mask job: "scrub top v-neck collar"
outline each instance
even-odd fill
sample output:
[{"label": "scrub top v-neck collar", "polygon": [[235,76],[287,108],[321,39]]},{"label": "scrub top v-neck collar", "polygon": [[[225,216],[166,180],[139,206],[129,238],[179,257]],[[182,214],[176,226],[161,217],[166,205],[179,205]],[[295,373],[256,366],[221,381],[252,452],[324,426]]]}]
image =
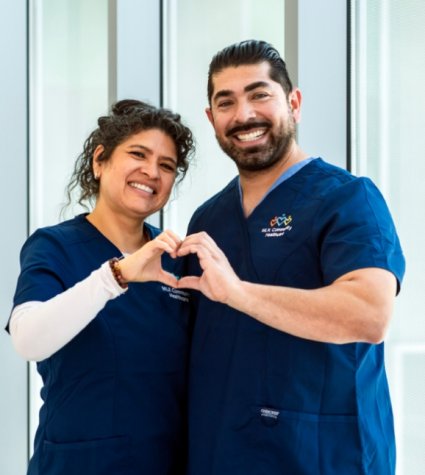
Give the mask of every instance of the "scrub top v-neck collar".
[{"label": "scrub top v-neck collar", "polygon": [[261,205],[270,194],[274,190],[293,176],[311,162],[317,158],[313,157],[310,157],[295,164],[283,172],[272,185],[249,215],[245,216],[243,209],[243,196],[239,177],[236,178],[236,191],[238,194],[239,199],[235,200],[236,208],[236,215],[239,217],[241,233],[241,244],[246,250],[245,272],[246,272],[245,278],[250,279],[255,282],[261,282],[260,274],[259,275],[252,250],[252,240],[250,234],[250,218],[254,216]]},{"label": "scrub top v-neck collar", "polygon": [[[83,223],[90,235],[96,236],[100,238],[109,246],[114,249],[119,256],[125,257],[131,254],[129,253],[123,252],[111,241],[87,218],[89,213],[83,213],[75,217]],[[143,225],[143,232],[148,238],[148,240],[152,240],[155,236],[153,230],[146,221]]]},{"label": "scrub top v-neck collar", "polygon": [[[254,213],[257,208],[266,198],[271,192],[284,182],[293,176],[305,166],[309,164],[312,161],[316,159],[316,157],[310,157],[292,165],[280,175],[266,192],[261,199],[253,209],[249,215],[244,218],[248,219]],[[239,192],[240,204],[243,212],[243,194],[240,182],[240,178],[238,175],[237,180],[237,188]]]}]

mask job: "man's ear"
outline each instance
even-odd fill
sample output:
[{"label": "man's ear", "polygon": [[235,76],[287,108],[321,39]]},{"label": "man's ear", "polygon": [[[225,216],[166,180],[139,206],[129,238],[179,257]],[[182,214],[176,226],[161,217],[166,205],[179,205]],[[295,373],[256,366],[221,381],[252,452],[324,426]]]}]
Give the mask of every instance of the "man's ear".
[{"label": "man's ear", "polygon": [[301,92],[298,88],[294,88],[289,95],[288,100],[291,109],[296,123],[299,123],[301,119],[301,107],[302,97]]},{"label": "man's ear", "polygon": [[205,110],[205,112],[207,116],[209,121],[212,125],[214,128],[214,120],[212,112],[210,107],[207,107]]}]

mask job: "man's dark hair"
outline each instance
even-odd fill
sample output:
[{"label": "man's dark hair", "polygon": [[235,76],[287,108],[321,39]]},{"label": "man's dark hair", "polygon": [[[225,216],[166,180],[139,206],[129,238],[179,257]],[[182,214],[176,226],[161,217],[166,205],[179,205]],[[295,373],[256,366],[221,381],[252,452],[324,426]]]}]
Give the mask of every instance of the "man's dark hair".
[{"label": "man's dark hair", "polygon": [[214,88],[213,83],[213,75],[228,67],[235,67],[243,65],[248,65],[260,63],[266,61],[270,64],[270,78],[281,85],[287,97],[292,90],[293,86],[288,74],[285,63],[276,49],[270,44],[264,41],[256,40],[246,40],[241,42],[230,45],[218,52],[212,59],[209,67],[208,78],[208,100],[210,104]]}]

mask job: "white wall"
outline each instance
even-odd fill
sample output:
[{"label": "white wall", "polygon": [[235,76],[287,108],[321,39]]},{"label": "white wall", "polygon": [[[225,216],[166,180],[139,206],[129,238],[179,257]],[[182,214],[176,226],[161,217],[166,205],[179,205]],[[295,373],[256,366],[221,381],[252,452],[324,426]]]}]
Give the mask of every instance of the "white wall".
[{"label": "white wall", "polygon": [[16,1],[0,0],[0,58],[1,64],[0,85],[0,141],[2,148],[0,156],[1,175],[0,198],[0,215],[2,220],[0,236],[1,259],[0,274],[0,369],[1,379],[0,402],[0,475],[22,475],[25,471],[28,446],[27,435],[27,364],[14,353],[9,336],[3,329],[9,317],[19,266],[18,256],[20,248],[26,237],[27,229],[27,89],[26,2]]}]

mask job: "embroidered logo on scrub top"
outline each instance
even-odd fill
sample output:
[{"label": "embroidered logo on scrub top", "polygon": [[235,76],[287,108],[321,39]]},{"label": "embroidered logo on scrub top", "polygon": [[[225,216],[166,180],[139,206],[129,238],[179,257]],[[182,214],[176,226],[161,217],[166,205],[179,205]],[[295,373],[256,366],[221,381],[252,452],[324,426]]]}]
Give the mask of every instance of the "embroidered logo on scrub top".
[{"label": "embroidered logo on scrub top", "polygon": [[262,228],[261,231],[266,238],[280,237],[284,235],[288,232],[292,230],[291,224],[293,220],[292,215],[288,215],[284,213],[280,216],[276,216],[272,218],[269,222],[269,227]]},{"label": "embroidered logo on scrub top", "polygon": [[163,285],[161,285],[161,289],[168,294],[169,297],[184,302],[189,302],[189,292],[183,291],[169,286]]}]

